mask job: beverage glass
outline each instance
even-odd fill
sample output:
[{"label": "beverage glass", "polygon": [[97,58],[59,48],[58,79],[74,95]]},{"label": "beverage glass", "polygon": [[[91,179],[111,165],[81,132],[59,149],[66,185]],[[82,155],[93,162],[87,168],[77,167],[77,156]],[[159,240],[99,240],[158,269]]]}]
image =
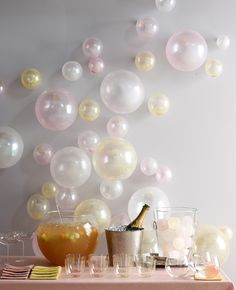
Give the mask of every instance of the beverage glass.
[{"label": "beverage glass", "polygon": [[109,263],[108,256],[104,256],[102,255],[100,256],[90,256],[89,261],[88,259],[89,271],[90,275],[95,278],[104,276],[105,272],[106,273],[108,266],[108,261]]},{"label": "beverage glass", "polygon": [[116,254],[114,255],[113,256],[113,263],[114,271],[116,276],[122,278],[127,278],[131,275],[133,266],[134,266],[134,257],[133,255],[125,254]]},{"label": "beverage glass", "polygon": [[194,254],[193,257],[193,265],[195,273],[195,276],[200,279],[213,279],[219,277],[220,273],[220,267],[219,262],[217,256],[213,255],[212,255],[208,252],[204,252],[206,253]]},{"label": "beverage glass", "polygon": [[186,277],[190,270],[190,266],[189,261],[187,256],[184,256],[177,259],[175,259],[167,257],[166,260],[165,265],[165,269],[169,276],[173,278],[181,278]]},{"label": "beverage glass", "polygon": [[136,268],[138,272],[138,276],[141,277],[148,277],[152,276],[155,270],[156,263],[154,257],[147,254],[141,254],[135,256],[135,262]]},{"label": "beverage glass", "polygon": [[74,254],[67,254],[65,260],[65,270],[66,274],[72,277],[76,277],[81,276],[79,275],[85,271],[85,257],[80,255]]}]

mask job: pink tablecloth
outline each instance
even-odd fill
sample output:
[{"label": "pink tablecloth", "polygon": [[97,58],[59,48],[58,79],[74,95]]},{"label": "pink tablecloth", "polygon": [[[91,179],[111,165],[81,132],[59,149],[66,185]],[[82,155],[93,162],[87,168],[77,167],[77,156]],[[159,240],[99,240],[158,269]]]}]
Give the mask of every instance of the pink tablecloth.
[{"label": "pink tablecloth", "polygon": [[[152,277],[146,278],[140,278],[134,275],[129,278],[117,278],[111,273],[107,273],[103,278],[92,278],[86,273],[80,277],[76,278],[67,278],[64,274],[57,280],[46,280],[42,281],[34,280],[19,280],[15,281],[11,280],[0,280],[0,290],[134,290],[196,290],[234,290],[233,283],[222,273],[223,279],[222,281],[196,281],[190,278],[186,279],[173,279],[168,276],[164,269],[158,269]],[[42,258],[30,257],[26,257],[24,262],[25,264],[48,265],[48,263]]]}]

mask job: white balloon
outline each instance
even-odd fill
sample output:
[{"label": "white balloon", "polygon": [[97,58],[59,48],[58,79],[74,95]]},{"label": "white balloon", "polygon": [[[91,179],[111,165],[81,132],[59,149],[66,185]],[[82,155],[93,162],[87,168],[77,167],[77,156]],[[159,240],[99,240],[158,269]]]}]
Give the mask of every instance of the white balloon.
[{"label": "white balloon", "polygon": [[89,154],[94,152],[96,148],[100,141],[100,137],[96,132],[89,130],[87,131],[85,131],[79,134],[78,139],[78,145],[81,149],[85,150]]},{"label": "white balloon", "polygon": [[143,17],[138,19],[136,23],[136,29],[139,34],[146,37],[153,37],[158,33],[159,29],[159,25],[156,19],[152,17],[146,16],[148,17]]},{"label": "white balloon", "polygon": [[107,130],[108,134],[112,137],[116,137],[123,138],[127,134],[129,125],[128,126],[128,122],[124,117],[118,116],[114,116],[108,121],[107,126]]},{"label": "white balloon", "polygon": [[227,49],[230,45],[230,38],[226,35],[219,35],[216,40],[216,44],[218,48],[223,50]]},{"label": "white balloon", "polygon": [[118,198],[122,195],[123,191],[123,185],[121,181],[113,181],[103,180],[100,185],[100,192],[103,197],[109,200],[117,199]]},{"label": "white balloon", "polygon": [[79,62],[73,61],[69,61],[65,63],[62,68],[62,74],[65,79],[69,81],[76,81],[81,78],[81,77],[83,73],[83,69]]},{"label": "white balloon", "polygon": [[164,207],[169,207],[170,205],[168,198],[164,192],[158,188],[156,187],[145,187],[136,191],[130,198],[128,204],[128,213],[131,220],[132,220],[138,215],[142,208],[144,204],[146,204],[150,206],[149,212],[147,214],[144,221],[144,228],[147,229],[152,229],[153,227],[153,219],[154,221],[153,215],[154,209]]},{"label": "white balloon", "polygon": [[58,206],[59,206],[61,210],[69,210],[73,209],[78,205],[79,201],[79,194],[77,190],[76,189],[64,188],[60,188],[55,198],[56,198],[56,202]]},{"label": "white balloon", "polygon": [[9,127],[3,127],[5,126],[1,127],[0,128],[0,168],[6,168],[10,167],[14,165],[21,159],[23,152],[23,150],[24,146],[23,141],[19,133],[13,129]]},{"label": "white balloon", "polygon": [[145,158],[141,160],[140,165],[141,172],[145,175],[150,176],[155,174],[158,168],[158,164],[156,160],[154,158],[150,157],[146,158]]},{"label": "white balloon", "polygon": [[164,12],[168,12],[174,9],[176,5],[176,0],[155,0],[156,6],[159,11]]},{"label": "white balloon", "polygon": [[106,76],[102,82],[100,89],[100,93],[102,100],[109,110],[116,113],[120,114],[124,114],[131,113],[135,111],[140,107],[144,100],[145,93],[144,91],[144,87],[140,79],[137,75],[130,71],[124,70],[117,70],[119,71],[114,71],[110,73]]}]

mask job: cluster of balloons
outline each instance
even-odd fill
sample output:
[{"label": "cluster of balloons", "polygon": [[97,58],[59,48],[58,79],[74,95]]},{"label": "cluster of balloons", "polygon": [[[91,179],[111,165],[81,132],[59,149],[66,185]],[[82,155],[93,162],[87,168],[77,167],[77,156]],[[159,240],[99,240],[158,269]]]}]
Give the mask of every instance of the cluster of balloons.
[{"label": "cluster of balloons", "polygon": [[88,65],[88,69],[91,74],[97,74],[103,72],[105,65],[103,59],[100,57],[103,51],[103,44],[101,40],[95,37],[89,37],[83,42],[82,47],[84,55],[88,57],[89,59]]},{"label": "cluster of balloons", "polygon": [[196,232],[195,239],[195,247],[194,252],[200,255],[205,253],[208,252],[212,256],[216,256],[221,264],[225,263],[229,256],[230,250],[230,240],[231,240],[233,236],[233,232],[232,231],[228,226],[224,226],[219,228],[213,225],[209,225],[205,224],[204,225],[200,225]]}]

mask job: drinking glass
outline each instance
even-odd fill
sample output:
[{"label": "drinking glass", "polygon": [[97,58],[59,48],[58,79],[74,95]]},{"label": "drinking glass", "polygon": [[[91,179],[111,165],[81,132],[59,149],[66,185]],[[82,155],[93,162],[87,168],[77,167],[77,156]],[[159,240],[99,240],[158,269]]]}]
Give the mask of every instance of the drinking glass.
[{"label": "drinking glass", "polygon": [[78,254],[67,254],[65,260],[65,270],[66,274],[72,277],[76,277],[80,276],[81,273],[85,271],[85,257]]},{"label": "drinking glass", "polygon": [[125,254],[117,254],[113,255],[113,263],[114,271],[116,276],[122,278],[127,278],[131,275],[132,269],[132,268],[134,265],[134,257],[133,255]]},{"label": "drinking glass", "polygon": [[190,270],[190,264],[187,256],[185,256],[177,259],[175,259],[167,257],[166,260],[165,265],[165,269],[169,276],[173,278],[181,278],[186,277]]},{"label": "drinking glass", "polygon": [[92,277],[100,277],[104,276],[105,273],[108,267],[108,261],[109,263],[108,256],[104,256],[102,255],[100,256],[90,256],[88,263],[89,267],[89,272]]},{"label": "drinking glass", "polygon": [[154,257],[147,254],[141,254],[135,256],[135,262],[136,268],[138,272],[138,276],[141,277],[148,277],[152,276],[155,270],[156,263]]},{"label": "drinking glass", "polygon": [[213,255],[212,256],[209,252],[205,252],[205,253],[198,254],[194,254],[193,257],[193,264],[195,272],[195,276],[200,279],[213,279],[219,277],[220,271],[220,267],[219,262],[217,256]]}]

